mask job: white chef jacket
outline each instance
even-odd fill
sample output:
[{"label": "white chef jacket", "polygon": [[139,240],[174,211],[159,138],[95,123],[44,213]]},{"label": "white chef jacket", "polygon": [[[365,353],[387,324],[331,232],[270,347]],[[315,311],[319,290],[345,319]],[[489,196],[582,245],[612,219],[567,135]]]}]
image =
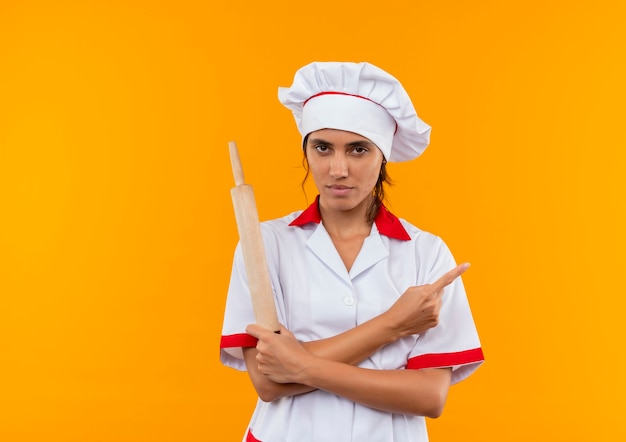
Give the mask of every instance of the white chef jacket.
[{"label": "white chef jacket", "polygon": [[[321,222],[317,201],[306,210],[261,223],[270,276],[279,320],[301,341],[312,341],[336,335],[363,323],[387,310],[409,287],[432,283],[456,265],[449,250],[442,240],[394,216],[383,205],[349,273]],[[428,440],[424,417],[384,412],[367,407],[325,391],[317,390],[306,394],[281,398],[268,403],[259,399],[243,440],[250,442],[340,442],[357,441],[384,442],[423,442]],[[452,367],[452,383],[458,382],[470,375],[483,362],[483,355],[461,278],[457,278],[444,292],[438,325],[419,335],[408,336],[382,348],[360,364],[362,368],[391,370]],[[241,347],[255,347],[257,339],[245,333],[246,326],[255,322],[241,249],[238,244],[235,254],[224,318],[220,351],[222,363],[239,370],[246,370]]]}]

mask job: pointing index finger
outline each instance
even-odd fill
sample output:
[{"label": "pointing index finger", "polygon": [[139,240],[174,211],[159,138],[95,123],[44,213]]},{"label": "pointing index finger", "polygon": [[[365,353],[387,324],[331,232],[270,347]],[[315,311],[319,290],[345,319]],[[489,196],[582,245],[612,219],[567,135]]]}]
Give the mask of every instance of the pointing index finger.
[{"label": "pointing index finger", "polygon": [[431,285],[435,290],[439,290],[445,287],[454,281],[458,277],[462,274],[470,267],[470,263],[464,263],[457,266],[453,269],[449,271],[442,276],[435,282]]}]

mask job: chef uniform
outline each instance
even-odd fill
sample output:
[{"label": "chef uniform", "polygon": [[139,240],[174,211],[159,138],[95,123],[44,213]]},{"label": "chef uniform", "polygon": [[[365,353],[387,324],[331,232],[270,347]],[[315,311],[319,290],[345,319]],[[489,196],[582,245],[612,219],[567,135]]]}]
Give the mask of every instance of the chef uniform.
[{"label": "chef uniform", "polygon": [[[386,311],[409,287],[432,283],[456,265],[451,253],[439,237],[423,231],[391,213],[382,205],[358,256],[348,272],[322,222],[317,199],[309,208],[261,224],[271,281],[279,320],[301,341],[312,341],[334,336],[365,322]],[[430,127],[418,118],[406,93],[398,81],[387,73],[368,63],[312,63],[300,69],[296,75],[292,87],[279,89],[279,100],[292,110],[302,136],[323,128],[351,131],[367,137],[380,148],[387,161],[403,161],[417,157],[428,146]],[[387,442],[423,442],[428,440],[424,417],[386,412],[367,407],[325,391],[316,390],[309,393],[281,398],[270,402],[259,400],[243,440],[269,442],[343,442],[354,441]],[[407,336],[385,346],[358,365],[363,368],[379,370],[396,370],[452,367],[452,384],[469,376],[483,362],[483,355],[461,278],[457,279],[444,289],[438,325],[418,335]],[[241,248],[238,244],[235,253],[221,338],[221,359],[224,364],[239,370],[246,370],[241,347],[254,347],[257,339],[245,333],[245,327],[255,321]]]}]

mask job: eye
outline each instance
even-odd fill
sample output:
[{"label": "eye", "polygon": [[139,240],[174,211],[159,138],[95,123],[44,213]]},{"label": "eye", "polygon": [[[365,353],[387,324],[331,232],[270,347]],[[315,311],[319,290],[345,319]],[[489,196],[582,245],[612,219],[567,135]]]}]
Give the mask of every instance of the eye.
[{"label": "eye", "polygon": [[316,151],[320,153],[325,153],[329,151],[329,149],[328,145],[322,144],[318,144],[313,146]]},{"label": "eye", "polygon": [[352,151],[356,154],[358,155],[362,155],[368,152],[368,148],[367,148],[363,146],[355,146]]}]

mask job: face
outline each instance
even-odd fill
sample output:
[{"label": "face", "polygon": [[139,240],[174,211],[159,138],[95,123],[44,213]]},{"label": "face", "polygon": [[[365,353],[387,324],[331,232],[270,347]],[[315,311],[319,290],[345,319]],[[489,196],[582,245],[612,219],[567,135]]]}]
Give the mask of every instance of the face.
[{"label": "face", "polygon": [[320,206],[326,210],[346,211],[366,209],[372,197],[372,192],[379,177],[382,164],[384,158],[377,146],[368,139],[353,132],[329,129],[323,129],[309,134],[306,146],[306,153],[310,171],[320,195]]}]

